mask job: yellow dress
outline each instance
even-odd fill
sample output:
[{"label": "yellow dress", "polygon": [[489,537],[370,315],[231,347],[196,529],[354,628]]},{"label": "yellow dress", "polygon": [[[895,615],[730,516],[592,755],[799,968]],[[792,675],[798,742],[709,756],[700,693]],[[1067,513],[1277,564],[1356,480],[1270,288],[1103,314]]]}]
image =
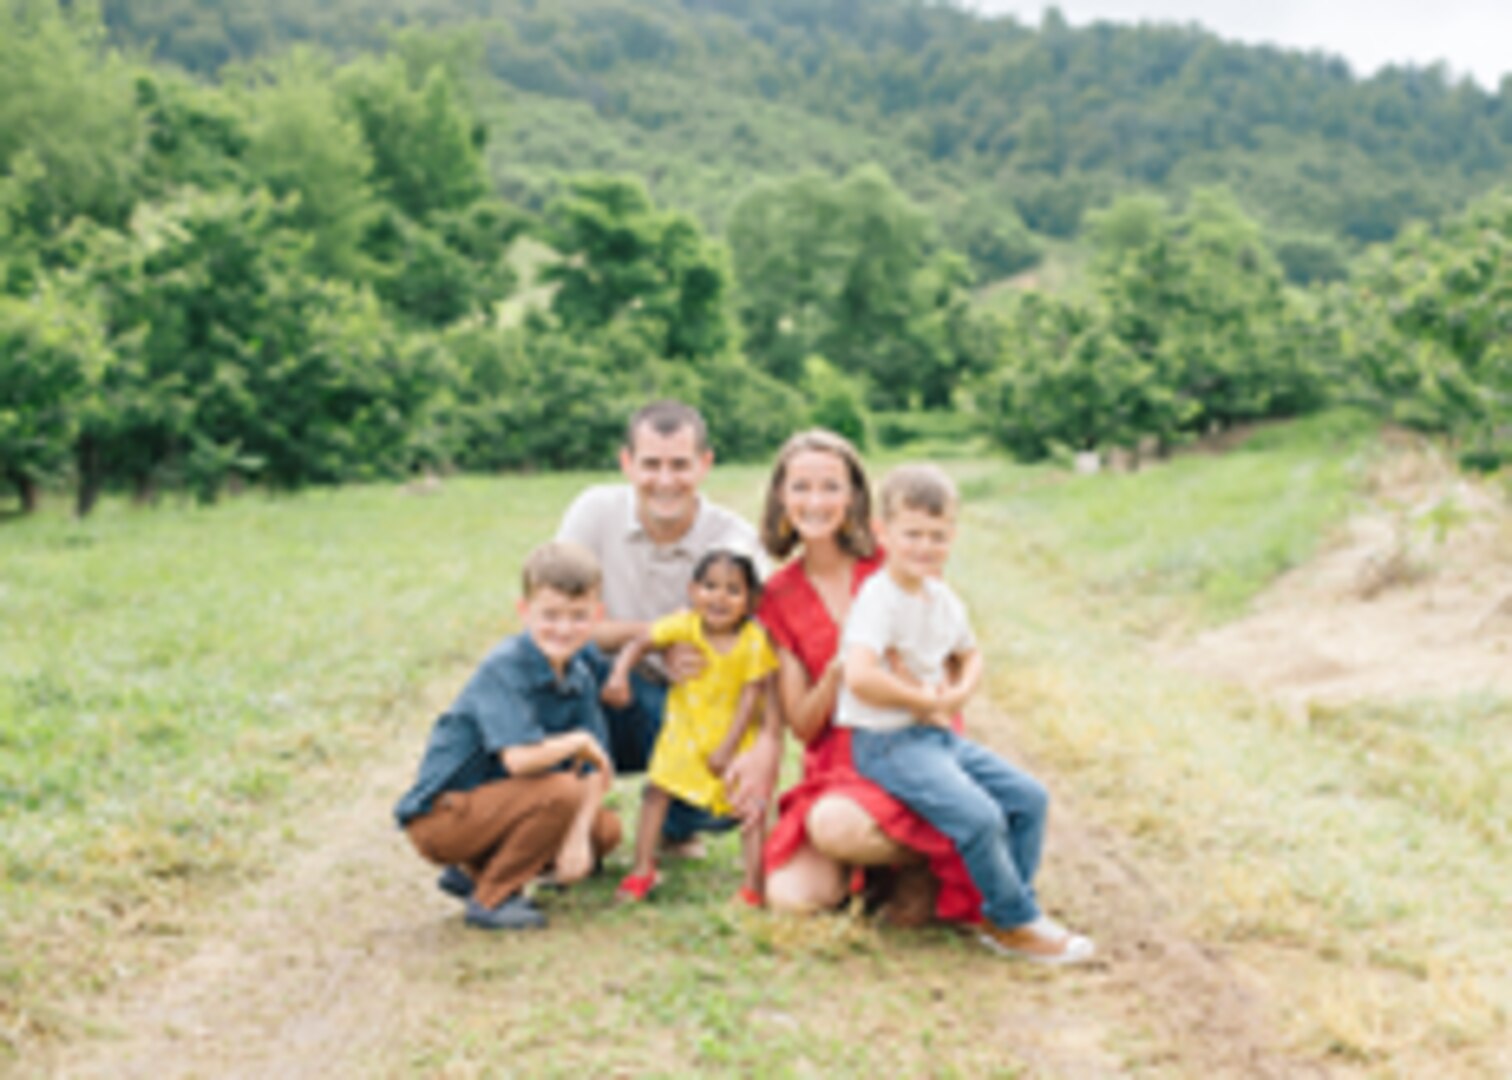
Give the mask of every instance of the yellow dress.
[{"label": "yellow dress", "polygon": [[[711,772],[706,763],[707,755],[717,749],[731,727],[742,690],[747,684],[758,680],[777,669],[777,659],[760,624],[748,618],[729,653],[720,653],[706,640],[698,614],[686,610],[653,622],[650,636],[657,647],[686,642],[698,647],[709,662],[697,678],[674,684],[669,690],[664,721],[654,749],[648,772],[649,781],[681,800],[723,816],[732,813],[722,780]],[[754,740],[761,722],[759,712],[754,713],[739,747],[744,751]]]}]

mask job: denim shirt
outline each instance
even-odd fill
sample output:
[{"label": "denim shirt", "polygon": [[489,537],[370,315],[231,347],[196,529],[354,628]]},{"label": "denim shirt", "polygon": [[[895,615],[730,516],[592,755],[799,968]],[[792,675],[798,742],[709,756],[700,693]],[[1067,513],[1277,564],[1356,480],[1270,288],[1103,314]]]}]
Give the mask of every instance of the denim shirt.
[{"label": "denim shirt", "polygon": [[576,730],[589,731],[607,751],[609,740],[598,696],[598,683],[583,650],[570,659],[560,679],[529,635],[522,633],[506,638],[488,655],[453,704],[436,720],[414,785],[393,811],[401,826],[429,811],[438,795],[447,791],[465,791],[509,777],[500,755],[509,748],[536,744],[552,736]]}]

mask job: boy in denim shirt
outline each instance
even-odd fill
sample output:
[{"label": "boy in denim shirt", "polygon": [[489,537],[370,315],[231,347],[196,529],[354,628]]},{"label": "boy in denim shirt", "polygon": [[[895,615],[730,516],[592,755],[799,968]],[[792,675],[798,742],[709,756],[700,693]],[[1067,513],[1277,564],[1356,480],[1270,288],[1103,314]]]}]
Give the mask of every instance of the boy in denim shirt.
[{"label": "boy in denim shirt", "polygon": [[422,857],[445,867],[437,885],[465,901],[467,924],[489,930],[543,928],[547,918],[524,893],[524,886],[549,866],[558,884],[583,879],[621,838],[620,821],[602,804],[613,778],[596,681],[583,653],[602,614],[599,565],[591,553],[576,544],[555,541],[536,549],[525,561],[519,613],[525,631],[502,641],[483,662],[457,699],[436,721],[414,785],[395,807],[395,816]]}]

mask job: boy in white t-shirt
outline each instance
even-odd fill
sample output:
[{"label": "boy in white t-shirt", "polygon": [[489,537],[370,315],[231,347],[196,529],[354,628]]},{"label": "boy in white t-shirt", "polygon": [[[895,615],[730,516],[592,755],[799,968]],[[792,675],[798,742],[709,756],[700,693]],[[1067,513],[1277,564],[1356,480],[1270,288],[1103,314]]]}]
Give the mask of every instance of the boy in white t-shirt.
[{"label": "boy in white t-shirt", "polygon": [[983,665],[962,602],[940,578],[954,538],[958,493],[948,476],[931,465],[905,465],[890,472],[881,489],[881,532],[887,555],[884,570],[868,579],[851,606],[841,645],[845,680],[837,707],[837,723],[852,730],[852,757],[856,770],[908,806],[953,841],[983,899],[982,941],[996,950],[1042,963],[1067,964],[1088,960],[1095,950],[1090,939],[1071,933],[1041,914],[1031,886],[1042,848],[1048,799],[1044,786],[987,749],[955,733],[951,723],[979,684]]}]

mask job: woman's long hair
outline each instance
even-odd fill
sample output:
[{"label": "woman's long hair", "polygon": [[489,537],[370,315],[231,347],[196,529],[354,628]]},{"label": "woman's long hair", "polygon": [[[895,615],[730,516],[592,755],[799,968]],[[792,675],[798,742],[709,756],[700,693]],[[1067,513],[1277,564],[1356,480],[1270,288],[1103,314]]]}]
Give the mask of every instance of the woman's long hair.
[{"label": "woman's long hair", "polygon": [[850,504],[837,537],[840,548],[853,557],[864,558],[873,554],[876,544],[871,525],[871,496],[865,469],[854,446],[842,436],[824,429],[811,429],[793,435],[778,452],[766,494],[761,521],[761,540],[766,550],[776,559],[784,559],[798,546],[799,538],[783,507],[781,494],[789,462],[798,454],[809,451],[833,454],[845,464],[852,491]]}]

